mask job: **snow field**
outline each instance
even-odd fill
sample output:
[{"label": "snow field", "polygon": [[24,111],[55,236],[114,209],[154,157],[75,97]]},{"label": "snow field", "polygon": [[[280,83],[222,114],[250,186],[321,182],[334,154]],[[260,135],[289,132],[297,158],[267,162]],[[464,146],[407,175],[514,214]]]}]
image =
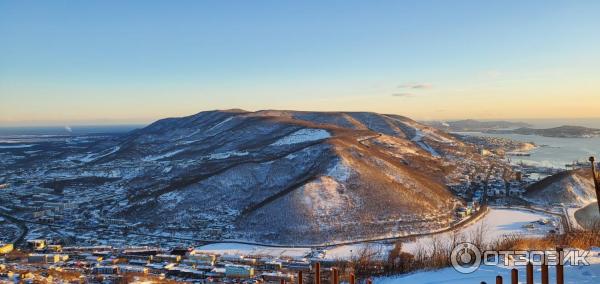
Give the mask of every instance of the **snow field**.
[{"label": "snow field", "polygon": [[330,133],[328,131],[321,129],[301,129],[287,136],[282,138],[271,144],[271,146],[278,146],[295,144],[299,143],[315,141],[325,139],[331,137]]}]

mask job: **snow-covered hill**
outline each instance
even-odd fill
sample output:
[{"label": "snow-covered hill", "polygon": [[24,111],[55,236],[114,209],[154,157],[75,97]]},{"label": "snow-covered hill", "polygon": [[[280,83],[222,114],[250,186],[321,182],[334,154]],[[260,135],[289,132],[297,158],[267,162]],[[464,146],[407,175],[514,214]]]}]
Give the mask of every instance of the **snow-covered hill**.
[{"label": "snow-covered hill", "polygon": [[23,162],[27,178],[33,185],[77,178],[94,177],[93,182],[65,188],[65,198],[92,200],[102,197],[98,204],[87,203],[79,208],[86,217],[98,219],[123,219],[147,233],[164,234],[197,239],[239,239],[287,244],[311,244],[428,232],[450,226],[455,208],[460,201],[445,186],[481,166],[482,171],[488,167],[486,158],[480,156],[474,146],[465,144],[444,132],[418,123],[406,117],[363,112],[338,112],[260,111],[227,110],[202,112],[187,117],[162,119],[148,126],[118,137],[112,137],[82,146],[73,145]]},{"label": "snow-covered hill", "polygon": [[591,173],[589,169],[578,169],[580,170],[567,171],[551,176],[532,185],[527,189],[526,196],[531,201],[544,204],[562,203],[568,205],[582,207],[596,200],[595,189],[591,177]]}]

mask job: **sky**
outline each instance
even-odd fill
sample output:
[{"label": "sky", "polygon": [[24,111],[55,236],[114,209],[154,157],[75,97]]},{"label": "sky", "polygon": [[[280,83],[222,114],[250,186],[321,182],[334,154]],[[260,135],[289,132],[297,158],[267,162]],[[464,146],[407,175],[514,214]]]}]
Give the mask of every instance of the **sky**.
[{"label": "sky", "polygon": [[479,119],[510,119],[577,118],[600,117],[600,1],[477,1],[416,0],[412,1],[148,1],[0,1],[0,126],[146,123],[160,118],[189,115],[205,110],[239,108],[248,110],[283,109],[325,111],[370,111],[405,115],[419,120],[472,118]]}]

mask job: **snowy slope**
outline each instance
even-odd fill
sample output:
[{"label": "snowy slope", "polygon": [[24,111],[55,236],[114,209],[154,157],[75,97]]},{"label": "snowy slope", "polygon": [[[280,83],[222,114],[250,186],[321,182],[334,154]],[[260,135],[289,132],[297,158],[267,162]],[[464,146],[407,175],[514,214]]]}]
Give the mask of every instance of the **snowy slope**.
[{"label": "snowy slope", "polygon": [[[406,235],[415,231],[425,233],[449,227],[453,221],[454,209],[461,201],[450,192],[446,184],[478,167],[487,167],[484,158],[478,155],[475,147],[465,144],[442,132],[425,126],[405,117],[364,112],[309,112],[272,110],[252,112],[240,110],[202,112],[184,117],[162,119],[140,129],[81,147],[66,147],[60,151],[45,151],[41,157],[16,166],[15,171],[30,172],[35,169],[30,175],[21,177],[35,184],[43,184],[48,179],[56,180],[89,177],[91,182],[81,184],[76,197],[88,201],[100,193],[106,204],[103,210],[81,208],[79,214],[95,215],[99,219],[116,218],[139,224],[139,229],[147,233],[164,234],[167,227],[170,232],[193,236],[197,239],[244,239],[285,244],[311,244]],[[92,178],[108,180],[100,184]]]},{"label": "snowy slope", "polygon": [[582,207],[596,200],[595,190],[591,176],[590,170],[581,169],[574,171],[566,171],[546,178],[531,186],[527,189],[526,196],[531,201],[542,204],[563,203],[567,205],[572,205]]}]

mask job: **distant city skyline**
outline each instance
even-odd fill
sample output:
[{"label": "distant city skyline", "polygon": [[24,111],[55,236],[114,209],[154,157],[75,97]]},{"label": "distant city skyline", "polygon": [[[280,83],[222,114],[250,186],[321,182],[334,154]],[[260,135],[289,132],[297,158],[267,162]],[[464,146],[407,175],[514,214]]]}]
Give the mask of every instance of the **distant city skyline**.
[{"label": "distant city skyline", "polygon": [[538,1],[379,1],[375,3],[360,1],[229,1],[84,1],[0,1],[0,120],[0,126],[112,124],[148,123],[160,118],[190,115],[205,110],[239,108],[247,110],[280,109],[315,111],[365,111],[400,114],[419,120],[482,119],[568,119],[600,117],[600,40],[598,36],[600,1]]}]

